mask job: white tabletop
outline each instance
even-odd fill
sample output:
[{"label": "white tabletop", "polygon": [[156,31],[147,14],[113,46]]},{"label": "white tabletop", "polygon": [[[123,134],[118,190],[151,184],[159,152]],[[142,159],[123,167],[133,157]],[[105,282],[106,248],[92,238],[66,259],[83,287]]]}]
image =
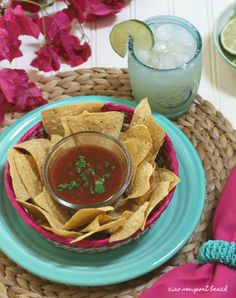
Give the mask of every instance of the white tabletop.
[{"label": "white tabletop", "polygon": [[[109,34],[112,26],[121,21],[132,18],[137,18],[143,20],[152,16],[169,14],[179,16],[184,18],[192,23],[197,27],[203,38],[203,70],[199,90],[200,95],[214,104],[214,106],[224,114],[236,129],[236,72],[227,65],[217,53],[213,41],[213,26],[216,19],[221,10],[232,2],[232,0],[151,0],[126,0],[127,5],[121,12],[114,17],[110,17],[84,26],[86,35],[88,36],[92,50],[92,55],[87,62],[76,68],[95,67],[127,67],[127,59],[120,58],[112,49],[109,42]],[[38,73],[29,66],[31,60],[33,59],[32,40],[28,37],[23,40],[22,50],[25,56],[13,60],[11,64],[5,61],[0,61],[0,68],[7,67],[18,68],[22,68],[31,72],[31,77],[34,78],[43,73]],[[71,70],[72,68],[63,64],[59,71]],[[47,77],[55,73],[46,73]]]}]

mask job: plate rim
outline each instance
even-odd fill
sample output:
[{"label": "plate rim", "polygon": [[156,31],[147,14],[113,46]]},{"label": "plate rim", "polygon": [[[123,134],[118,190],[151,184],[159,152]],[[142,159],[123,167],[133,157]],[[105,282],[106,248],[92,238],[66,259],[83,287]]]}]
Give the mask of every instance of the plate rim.
[{"label": "plate rim", "polygon": [[[187,143],[186,145],[194,156],[195,160],[198,164],[201,178],[201,183],[204,187],[201,188],[201,198],[202,196],[201,204],[195,214],[195,216],[191,224],[191,228],[189,228],[182,241],[167,257],[163,258],[162,263],[159,262],[157,266],[153,265],[152,267],[144,269],[140,272],[134,272],[125,278],[111,278],[108,282],[98,281],[96,283],[90,282],[73,281],[72,283],[69,281],[59,277],[51,276],[48,272],[40,273],[26,263],[22,263],[18,258],[13,255],[10,250],[4,248],[3,241],[0,241],[0,248],[7,256],[21,267],[38,276],[52,281],[70,285],[81,286],[94,286],[109,285],[127,281],[131,279],[136,278],[147,273],[160,266],[176,254],[186,243],[193,233],[201,217],[201,216],[205,202],[206,192],[205,176],[201,161],[196,150],[193,145],[183,132],[174,124],[170,120],[155,112],[153,112],[154,119],[157,117],[166,124],[167,124]],[[91,95],[89,96],[80,96],[67,98],[54,102],[49,103],[34,110],[28,113],[17,120],[10,126],[6,129],[0,137],[0,144],[4,139],[5,137],[19,126],[23,129],[25,127],[20,126],[21,122],[26,125],[33,122],[37,119],[40,118],[40,112],[46,109],[69,104],[87,102],[115,102],[119,104],[122,104],[133,107],[137,106],[138,102],[112,97],[96,95]],[[31,120],[28,122],[24,121],[26,120]]]}]

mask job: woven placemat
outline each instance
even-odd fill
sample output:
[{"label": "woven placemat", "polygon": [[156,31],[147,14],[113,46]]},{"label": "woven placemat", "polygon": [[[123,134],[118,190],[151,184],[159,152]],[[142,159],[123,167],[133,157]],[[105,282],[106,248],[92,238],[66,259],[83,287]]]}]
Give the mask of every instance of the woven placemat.
[{"label": "woven placemat", "polygon": [[[191,238],[181,251],[168,262],[161,267],[139,278],[124,283],[111,286],[93,287],[76,287],[63,285],[44,280],[32,274],[27,272],[8,259],[4,254],[0,252],[0,298],[10,297],[18,297],[22,298],[35,297],[49,297],[70,298],[81,297],[79,298],[120,297],[127,298],[138,297],[141,292],[152,284],[156,278],[175,267],[181,264],[195,262],[196,256],[199,248],[210,236],[211,222],[216,204],[225,181],[231,169],[236,163],[236,134],[228,120],[207,101],[197,96],[191,110],[186,114],[175,121],[175,122],[189,138],[196,148],[199,154],[204,166],[207,183],[207,198],[203,214],[200,223]],[[41,79],[38,83],[42,90],[44,97],[51,101],[67,97],[82,95],[103,95],[112,96],[120,98],[132,99],[131,91],[128,78],[127,69],[99,68],[94,68],[90,69],[81,69],[77,71],[61,73],[53,77]],[[4,122],[0,129],[1,132],[23,114],[12,112],[7,114]]]}]

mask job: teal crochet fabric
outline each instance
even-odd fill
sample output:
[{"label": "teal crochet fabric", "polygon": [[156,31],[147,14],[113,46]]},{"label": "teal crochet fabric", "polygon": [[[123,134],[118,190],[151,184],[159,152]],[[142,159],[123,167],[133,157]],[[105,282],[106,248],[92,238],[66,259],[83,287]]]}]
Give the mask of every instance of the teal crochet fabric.
[{"label": "teal crochet fabric", "polygon": [[197,263],[202,264],[210,262],[217,262],[225,264],[229,266],[234,267],[236,268],[236,243],[232,242],[229,242],[221,240],[209,240],[208,242],[204,243],[199,252]]}]

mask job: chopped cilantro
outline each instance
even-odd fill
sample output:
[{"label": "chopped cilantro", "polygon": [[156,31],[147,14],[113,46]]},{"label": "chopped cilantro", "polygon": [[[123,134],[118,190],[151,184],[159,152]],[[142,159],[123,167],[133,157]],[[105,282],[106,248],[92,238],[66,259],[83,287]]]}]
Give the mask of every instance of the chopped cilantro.
[{"label": "chopped cilantro", "polygon": [[71,181],[70,182],[68,186],[68,189],[71,190],[77,188],[79,184],[78,183],[77,181],[73,180]]},{"label": "chopped cilantro", "polygon": [[106,172],[108,173],[103,174],[102,179],[104,182],[105,180],[110,178],[110,173]]},{"label": "chopped cilantro", "polygon": [[87,167],[87,161],[85,156],[80,155],[78,158],[78,159],[75,164],[76,171],[79,173],[81,172],[81,170]]},{"label": "chopped cilantro", "polygon": [[90,193],[92,194],[96,193],[95,192],[93,187],[90,187]]},{"label": "chopped cilantro", "polygon": [[60,184],[57,185],[57,190],[61,192],[68,190],[72,190],[78,188],[79,184],[77,181],[73,180],[68,183],[64,183]]},{"label": "chopped cilantro", "polygon": [[88,171],[91,175],[95,176],[96,173],[96,169],[94,168],[89,168]]},{"label": "chopped cilantro", "polygon": [[97,179],[99,180],[95,180],[94,184],[95,186],[94,190],[96,194],[101,194],[105,193],[105,189],[104,182],[103,183],[102,179]]},{"label": "chopped cilantro", "polygon": [[106,160],[105,159],[104,164],[105,169],[109,169],[109,168],[113,170],[115,169],[115,166],[108,161]]},{"label": "chopped cilantro", "polygon": [[106,169],[110,167],[111,163],[110,165],[110,162],[105,160],[104,162],[104,166]]},{"label": "chopped cilantro", "polygon": [[83,187],[89,187],[89,182],[87,177],[86,174],[82,173],[80,173],[80,176],[83,181],[84,182]]}]

